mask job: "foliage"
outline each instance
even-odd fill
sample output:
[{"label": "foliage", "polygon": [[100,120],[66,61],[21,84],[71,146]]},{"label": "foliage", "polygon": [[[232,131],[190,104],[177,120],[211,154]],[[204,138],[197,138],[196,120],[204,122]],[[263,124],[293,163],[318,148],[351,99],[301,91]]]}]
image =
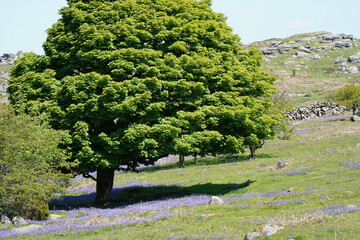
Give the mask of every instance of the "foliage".
[{"label": "foliage", "polygon": [[[109,173],[107,180],[111,181],[111,173],[121,165],[133,170],[141,164],[150,165],[158,159],[169,154],[196,155],[243,152],[245,146],[259,145],[261,140],[274,137],[273,127],[278,121],[265,113],[272,105],[262,98],[272,95],[275,90],[272,84],[275,79],[260,69],[262,60],[261,52],[252,47],[249,51],[242,50],[239,37],[231,33],[231,28],[226,25],[226,18],[221,14],[214,13],[209,7],[212,1],[180,0],[135,0],[116,1],[100,0],[85,1],[69,0],[68,6],[60,10],[61,19],[48,30],[48,36],[44,45],[45,55],[26,54],[17,61],[12,73],[9,90],[11,103],[17,108],[24,106],[28,113],[41,115],[55,128],[69,131],[67,144],[75,172],[86,174],[102,169]],[[104,179],[98,172],[97,181]]]},{"label": "foliage", "polygon": [[354,113],[360,106],[360,86],[353,84],[349,84],[339,89],[335,92],[333,97],[336,102],[350,108],[351,106],[353,109]]},{"label": "foliage", "polygon": [[283,92],[279,92],[273,95],[270,101],[273,103],[273,106],[269,113],[270,114],[275,115],[279,117],[279,124],[273,128],[276,133],[278,138],[284,140],[289,140],[291,136],[295,134],[296,133],[295,128],[295,127],[291,125],[291,121],[287,118],[285,114],[290,111],[293,110],[293,104],[286,97],[286,93],[285,91]]},{"label": "foliage", "polygon": [[67,182],[68,177],[60,173],[57,169],[59,167],[65,167],[65,158],[64,151],[57,149],[60,142],[61,135],[59,131],[51,130],[47,125],[36,119],[30,117],[24,114],[20,114],[16,116],[11,108],[1,104],[0,113],[0,210],[10,214],[40,220],[45,218],[48,214],[48,207],[47,202],[57,193],[62,192]]}]

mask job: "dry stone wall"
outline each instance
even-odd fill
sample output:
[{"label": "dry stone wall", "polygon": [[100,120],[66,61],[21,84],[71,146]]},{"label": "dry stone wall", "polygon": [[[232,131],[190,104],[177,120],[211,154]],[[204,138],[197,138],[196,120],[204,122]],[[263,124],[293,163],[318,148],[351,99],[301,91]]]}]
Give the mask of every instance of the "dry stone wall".
[{"label": "dry stone wall", "polygon": [[319,117],[326,117],[336,115],[343,113],[346,109],[346,107],[341,105],[328,102],[318,102],[307,107],[299,108],[298,108],[294,111],[286,113],[286,117],[287,117],[291,120],[297,121],[298,120],[302,120],[314,118]]}]

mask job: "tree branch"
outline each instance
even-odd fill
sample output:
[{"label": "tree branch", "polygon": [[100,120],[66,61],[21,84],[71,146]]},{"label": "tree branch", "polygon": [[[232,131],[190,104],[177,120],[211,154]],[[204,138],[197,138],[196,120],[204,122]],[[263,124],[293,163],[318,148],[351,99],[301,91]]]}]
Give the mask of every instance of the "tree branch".
[{"label": "tree branch", "polygon": [[81,175],[85,178],[91,178],[92,180],[97,181],[97,179],[88,173],[84,173]]}]

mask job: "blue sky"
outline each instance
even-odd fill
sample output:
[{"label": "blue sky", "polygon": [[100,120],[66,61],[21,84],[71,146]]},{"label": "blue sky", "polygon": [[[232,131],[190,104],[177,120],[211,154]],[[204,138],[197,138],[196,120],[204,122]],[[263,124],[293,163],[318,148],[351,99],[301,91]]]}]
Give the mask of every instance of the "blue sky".
[{"label": "blue sky", "polygon": [[[340,33],[353,34],[355,37],[360,38],[360,1],[358,0],[213,0],[213,4],[212,8],[217,12],[224,13],[228,18],[228,25],[232,27],[234,32],[240,36],[243,43],[249,43],[275,37],[286,37],[298,33],[321,31],[328,31],[334,33]],[[58,10],[62,7],[66,6],[66,0],[0,0],[0,54],[7,53],[15,53],[19,51],[32,52],[39,54],[43,54],[42,45],[46,38],[46,30],[59,19]]]}]

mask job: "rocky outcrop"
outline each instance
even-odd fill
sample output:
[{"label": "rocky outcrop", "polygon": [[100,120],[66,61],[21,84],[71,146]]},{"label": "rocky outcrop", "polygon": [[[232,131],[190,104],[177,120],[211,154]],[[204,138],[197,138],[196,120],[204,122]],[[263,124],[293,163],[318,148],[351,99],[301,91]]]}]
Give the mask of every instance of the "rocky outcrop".
[{"label": "rocky outcrop", "polygon": [[16,57],[14,54],[8,53],[3,54],[0,58],[0,64],[14,64],[14,61]]},{"label": "rocky outcrop", "polygon": [[342,48],[348,48],[353,47],[353,43],[349,42],[337,42],[336,44],[335,42],[335,47]]},{"label": "rocky outcrop", "polygon": [[340,64],[346,62],[346,59],[342,57],[338,57],[335,61],[335,64]]},{"label": "rocky outcrop", "polygon": [[[262,50],[263,55],[268,56],[275,56],[278,54],[284,54],[288,52],[293,49],[298,49],[293,55],[295,57],[305,57],[312,52],[321,52],[333,49],[334,48],[349,48],[356,47],[356,43],[353,35],[343,34],[333,34],[329,32],[318,32],[311,35],[306,34],[304,35],[295,35],[291,37],[298,37],[294,40],[289,41],[278,39],[272,39],[261,42],[256,42],[253,44]],[[311,45],[316,45],[311,48],[305,45]],[[312,44],[316,42],[318,44]]]},{"label": "rocky outcrop", "polygon": [[309,55],[307,54],[313,53],[311,52],[314,50],[309,47],[304,46],[301,46],[297,49],[299,50],[295,52],[294,57],[304,57]]},{"label": "rocky outcrop", "polygon": [[8,85],[5,81],[5,83],[0,83],[0,92],[6,92],[8,87]]},{"label": "rocky outcrop", "polygon": [[348,58],[348,62],[355,63],[360,63],[360,52],[359,52],[355,55],[349,56]]},{"label": "rocky outcrop", "polygon": [[347,71],[348,72],[351,74],[358,73],[359,71],[358,67],[354,66],[349,66],[347,63],[343,62],[340,65],[339,70],[343,72]]},{"label": "rocky outcrop", "polygon": [[321,58],[322,57],[318,54],[316,54],[314,55],[309,57],[309,60],[320,60]]},{"label": "rocky outcrop", "polygon": [[263,55],[274,55],[278,53],[278,52],[277,48],[266,48],[268,49],[263,49],[262,51]]},{"label": "rocky outcrop", "polygon": [[341,105],[327,102],[321,102],[310,105],[309,107],[298,108],[294,111],[286,113],[285,115],[291,120],[303,120],[318,117],[323,117],[337,115],[345,111],[347,107]]},{"label": "rocky outcrop", "polygon": [[321,43],[329,43],[339,40],[343,39],[347,39],[351,41],[355,40],[354,39],[353,35],[342,34],[338,34],[334,35],[332,34],[329,34],[321,36],[320,44]]}]

